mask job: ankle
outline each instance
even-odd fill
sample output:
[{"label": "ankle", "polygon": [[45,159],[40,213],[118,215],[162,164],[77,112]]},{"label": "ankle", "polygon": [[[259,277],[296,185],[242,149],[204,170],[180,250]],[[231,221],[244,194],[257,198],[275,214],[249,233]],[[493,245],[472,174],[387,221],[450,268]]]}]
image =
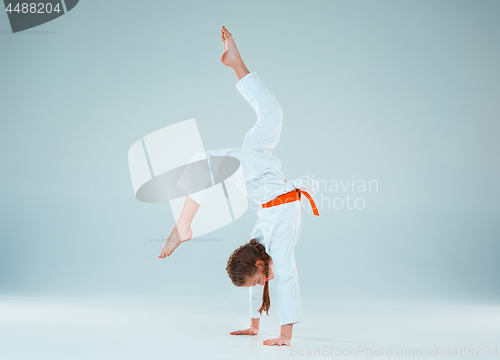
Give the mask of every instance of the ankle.
[{"label": "ankle", "polygon": [[192,234],[192,231],[190,227],[190,224],[184,224],[179,227],[178,226],[178,231],[179,237],[181,241],[186,241],[190,239]]},{"label": "ankle", "polygon": [[238,81],[249,73],[251,73],[250,72],[242,61],[240,62],[242,63],[237,66],[234,66],[233,69],[235,73],[238,80]]},{"label": "ankle", "polygon": [[230,67],[234,70],[240,69],[245,67],[245,65],[242,58],[239,54],[235,54],[237,55],[233,55],[234,57],[231,61]]}]

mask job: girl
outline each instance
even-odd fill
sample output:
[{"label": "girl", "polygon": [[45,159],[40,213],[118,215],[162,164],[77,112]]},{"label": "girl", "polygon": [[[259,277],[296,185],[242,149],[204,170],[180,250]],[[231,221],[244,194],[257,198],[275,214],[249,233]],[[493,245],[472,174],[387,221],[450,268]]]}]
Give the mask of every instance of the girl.
[{"label": "girl", "polygon": [[[293,324],[300,322],[300,304],[299,285],[294,254],[294,249],[300,233],[302,224],[301,194],[305,195],[311,203],[315,215],[319,215],[311,197],[317,192],[318,183],[309,177],[303,177],[296,180],[287,182],[281,170],[281,161],[271,154],[280,139],[282,124],[282,109],[276,98],[272,95],[256,73],[248,70],[241,57],[231,34],[226,28],[222,26],[223,53],[221,60],[223,64],[232,68],[238,80],[236,87],[257,113],[257,123],[245,134],[244,143],[241,149],[227,149],[205,152],[207,157],[224,155],[233,157],[239,160],[242,167],[247,194],[253,201],[263,207],[257,211],[258,219],[251,233],[249,242],[235,250],[228,260],[226,270],[234,285],[249,287],[251,328],[231,332],[232,335],[257,335],[262,311],[268,312],[270,305],[268,282],[278,275],[279,279],[277,290],[278,313],[281,326],[280,337],[264,340],[263,345],[290,345],[292,334]],[[161,251],[159,258],[164,258],[171,255],[181,242],[191,239],[192,235],[190,224],[204,199],[202,191],[185,197],[183,208]]]}]

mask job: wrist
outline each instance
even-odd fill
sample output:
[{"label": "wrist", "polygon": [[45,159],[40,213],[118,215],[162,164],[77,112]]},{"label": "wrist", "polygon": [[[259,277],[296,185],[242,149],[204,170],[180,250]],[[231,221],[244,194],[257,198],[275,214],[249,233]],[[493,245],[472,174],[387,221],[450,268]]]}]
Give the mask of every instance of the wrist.
[{"label": "wrist", "polygon": [[260,319],[261,318],[251,318],[251,327],[258,329],[259,329]]},{"label": "wrist", "polygon": [[287,339],[287,340],[291,340],[293,328],[293,324],[287,324],[281,326],[280,337],[283,337]]}]

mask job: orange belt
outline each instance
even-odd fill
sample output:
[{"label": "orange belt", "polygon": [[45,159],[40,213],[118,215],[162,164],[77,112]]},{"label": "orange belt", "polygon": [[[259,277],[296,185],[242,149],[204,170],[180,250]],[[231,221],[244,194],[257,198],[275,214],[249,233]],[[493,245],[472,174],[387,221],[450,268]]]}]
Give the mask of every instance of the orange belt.
[{"label": "orange belt", "polygon": [[299,189],[296,189],[284,194],[283,194],[264,204],[262,204],[262,208],[267,208],[283,204],[300,200],[302,193],[306,196],[310,203],[313,210],[314,215],[320,216],[315,204],[311,196],[306,192]]}]

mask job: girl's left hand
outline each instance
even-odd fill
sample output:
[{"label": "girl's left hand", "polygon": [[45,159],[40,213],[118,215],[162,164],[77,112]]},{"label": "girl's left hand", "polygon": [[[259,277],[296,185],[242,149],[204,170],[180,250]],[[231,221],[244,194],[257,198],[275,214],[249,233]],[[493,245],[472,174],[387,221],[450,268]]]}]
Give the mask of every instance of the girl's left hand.
[{"label": "girl's left hand", "polygon": [[283,345],[290,346],[290,339],[283,335],[280,335],[278,338],[270,339],[263,341],[263,345],[267,345],[271,346],[276,345],[280,346]]}]

